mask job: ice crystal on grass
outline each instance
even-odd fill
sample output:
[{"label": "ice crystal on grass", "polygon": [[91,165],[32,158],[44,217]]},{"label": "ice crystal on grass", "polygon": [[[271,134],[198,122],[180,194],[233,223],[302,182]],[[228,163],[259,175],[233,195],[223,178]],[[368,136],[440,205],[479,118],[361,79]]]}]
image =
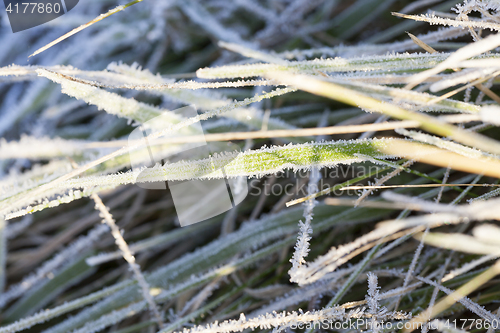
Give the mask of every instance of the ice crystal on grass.
[{"label": "ice crystal on grass", "polygon": [[377,316],[379,311],[379,303],[378,305],[379,300],[378,279],[376,275],[370,272],[368,274],[368,292],[367,301],[370,312],[372,316],[371,322],[371,326],[374,332],[380,332],[380,325],[377,320]]},{"label": "ice crystal on grass", "polygon": [[103,203],[99,196],[93,193],[92,198],[96,204],[95,208],[100,211],[100,215],[103,219],[103,222],[109,227],[117,245],[122,253],[123,258],[126,260],[134,274],[134,276],[138,283],[144,298],[147,302],[150,310],[154,316],[160,328],[163,326],[163,319],[156,304],[150,294],[150,290],[151,288],[145,279],[140,269],[140,267],[136,262],[135,258],[132,254],[128,245],[122,235],[122,231],[117,226],[107,207]]},{"label": "ice crystal on grass", "polygon": [[[309,246],[309,240],[311,239],[311,235],[313,231],[311,224],[313,217],[313,210],[316,203],[316,199],[310,199],[305,202],[304,207],[304,214],[305,222],[299,221],[299,232],[295,249],[292,259],[290,260],[292,263],[292,267],[289,272],[290,276],[290,281],[299,283],[303,278],[301,275],[301,266],[307,263],[305,259],[310,251]],[[310,173],[308,188],[308,195],[312,195],[318,191],[318,187],[317,184],[321,177],[317,167],[313,167]]]},{"label": "ice crystal on grass", "polygon": [[[168,119],[164,116],[170,112],[167,110],[162,110],[152,106],[127,98],[122,97],[116,94],[107,92],[101,89],[77,82],[72,81],[70,77],[66,77],[60,74],[52,72],[42,69],[38,69],[37,72],[40,76],[44,76],[57,83],[61,84],[62,92],[78,99],[82,99],[86,102],[96,105],[100,109],[112,114],[142,123],[144,123],[153,118],[157,117],[161,114],[163,119]],[[179,117],[173,114],[170,117],[173,123],[180,122]],[[167,123],[162,126],[168,126]]]}]

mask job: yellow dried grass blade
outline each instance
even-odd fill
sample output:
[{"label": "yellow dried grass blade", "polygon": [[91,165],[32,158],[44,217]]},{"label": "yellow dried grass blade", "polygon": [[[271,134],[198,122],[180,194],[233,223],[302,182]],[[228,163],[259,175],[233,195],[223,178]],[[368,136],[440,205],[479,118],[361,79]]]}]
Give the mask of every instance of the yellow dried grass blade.
[{"label": "yellow dried grass blade", "polygon": [[82,25],[74,29],[50,43],[40,48],[28,57],[29,58],[36,55],[41,53],[62,41],[71,36],[81,31],[97,22],[98,22],[104,19],[133,5],[143,1],[144,0],[135,0],[130,2],[125,5],[118,6],[108,11],[107,13],[99,15],[99,16],[85,24]]},{"label": "yellow dried grass blade", "polygon": [[420,123],[419,127],[429,132],[453,139],[458,142],[495,154],[500,155],[500,142],[479,134],[471,132],[465,130],[444,122],[434,117],[422,113],[410,111],[389,103],[381,101],[339,85],[308,75],[295,74],[283,72],[272,72],[264,75],[264,77],[275,80],[313,94],[325,97],[368,110],[382,113],[398,119],[407,120],[413,120]]}]

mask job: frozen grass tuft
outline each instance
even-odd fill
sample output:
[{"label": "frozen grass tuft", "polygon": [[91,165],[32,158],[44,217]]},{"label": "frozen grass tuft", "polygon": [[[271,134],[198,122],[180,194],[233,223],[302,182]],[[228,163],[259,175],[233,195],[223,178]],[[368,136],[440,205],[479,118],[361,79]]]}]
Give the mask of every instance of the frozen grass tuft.
[{"label": "frozen grass tuft", "polygon": [[[435,329],[445,332],[493,331],[499,323],[500,226],[499,199],[500,156],[498,76],[500,72],[500,6],[498,1],[373,0],[341,1],[281,0],[134,1],[123,4],[113,0],[106,2],[86,1],[52,23],[12,35],[4,14],[0,28],[0,244],[0,333],[29,332],[144,332],[225,333],[253,330],[273,332],[318,332],[348,321],[357,323],[353,331],[387,332],[386,324],[411,326],[425,333]],[[174,192],[176,183],[222,181],[236,194],[248,184],[249,193],[237,207],[196,224],[180,228]],[[215,205],[219,194],[190,203],[191,214]],[[473,322],[473,326],[449,327],[452,320]],[[180,108],[194,104],[198,113],[188,115]],[[128,141],[132,131],[141,129],[144,137]],[[207,153],[189,148],[208,145]]]}]

